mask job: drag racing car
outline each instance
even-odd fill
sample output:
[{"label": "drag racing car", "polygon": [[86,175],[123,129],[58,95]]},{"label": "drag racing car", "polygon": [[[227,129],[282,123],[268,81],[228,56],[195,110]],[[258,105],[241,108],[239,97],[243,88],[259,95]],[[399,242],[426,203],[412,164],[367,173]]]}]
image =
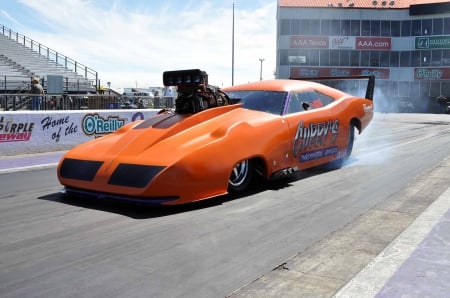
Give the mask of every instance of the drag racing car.
[{"label": "drag racing car", "polygon": [[368,77],[368,83],[365,97],[357,97],[317,82],[295,79],[279,79],[256,82],[220,89],[209,85],[206,72],[196,69],[163,72],[164,86],[177,86],[178,95],[174,111],[164,111],[149,119],[129,123],[113,133],[77,146],[62,157],[57,170],[58,178],[67,193],[148,204],[174,205],[202,200],[230,193],[243,192],[257,174],[265,179],[277,179],[305,169],[324,164],[332,164],[338,168],[351,154],[356,131],[363,132],[373,117],[373,101],[374,77]]}]

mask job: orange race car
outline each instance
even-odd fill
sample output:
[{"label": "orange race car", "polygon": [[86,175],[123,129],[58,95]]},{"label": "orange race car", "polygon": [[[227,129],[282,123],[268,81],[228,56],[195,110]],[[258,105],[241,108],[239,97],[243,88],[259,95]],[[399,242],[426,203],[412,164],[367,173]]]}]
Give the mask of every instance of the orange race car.
[{"label": "orange race car", "polygon": [[58,178],[67,193],[72,193],[141,203],[170,205],[192,202],[230,193],[241,192],[247,187],[255,174],[267,179],[273,179],[289,175],[296,171],[328,163],[338,167],[351,155],[356,128],[360,133],[369,123],[373,116],[373,105],[374,77],[369,77],[365,98],[357,97],[316,82],[295,79],[269,80],[220,89],[208,85],[206,73],[197,69],[165,72],[163,78],[164,86],[177,86],[178,93],[175,111],[166,111],[146,120],[135,121],[106,136],[84,143],[67,152],[58,165]]}]

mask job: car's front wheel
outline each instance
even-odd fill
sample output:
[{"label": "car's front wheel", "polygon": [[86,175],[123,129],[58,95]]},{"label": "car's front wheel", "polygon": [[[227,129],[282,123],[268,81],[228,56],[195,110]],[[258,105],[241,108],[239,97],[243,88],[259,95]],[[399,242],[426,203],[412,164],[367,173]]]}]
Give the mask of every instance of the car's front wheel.
[{"label": "car's front wheel", "polygon": [[247,188],[252,178],[253,172],[253,164],[252,160],[244,160],[237,163],[232,170],[229,180],[228,187],[228,191],[231,193],[236,193],[241,192]]}]

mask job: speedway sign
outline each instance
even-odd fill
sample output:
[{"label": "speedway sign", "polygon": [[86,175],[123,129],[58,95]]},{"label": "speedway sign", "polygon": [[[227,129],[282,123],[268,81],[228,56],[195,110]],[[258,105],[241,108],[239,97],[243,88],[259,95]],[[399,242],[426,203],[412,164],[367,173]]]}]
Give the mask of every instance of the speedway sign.
[{"label": "speedway sign", "polygon": [[450,49],[450,35],[445,35],[443,36],[438,36],[416,37],[415,39],[415,49]]}]

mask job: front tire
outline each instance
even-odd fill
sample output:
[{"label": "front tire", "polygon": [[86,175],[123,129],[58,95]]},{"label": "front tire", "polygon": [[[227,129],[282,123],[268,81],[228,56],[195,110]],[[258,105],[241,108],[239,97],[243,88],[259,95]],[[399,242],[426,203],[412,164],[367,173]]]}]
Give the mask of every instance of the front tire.
[{"label": "front tire", "polygon": [[252,178],[253,172],[253,160],[244,160],[237,163],[232,170],[229,180],[228,187],[228,193],[238,193],[244,191],[249,185]]}]

